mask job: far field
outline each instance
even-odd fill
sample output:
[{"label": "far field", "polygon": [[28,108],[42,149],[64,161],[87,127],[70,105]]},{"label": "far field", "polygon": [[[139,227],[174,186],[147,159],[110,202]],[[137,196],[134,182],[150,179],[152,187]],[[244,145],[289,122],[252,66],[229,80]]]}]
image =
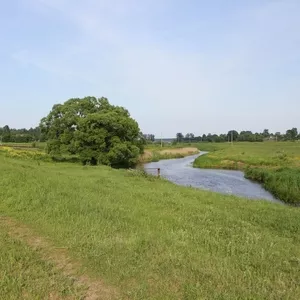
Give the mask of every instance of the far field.
[{"label": "far field", "polygon": [[202,143],[197,144],[200,150],[210,152],[209,154],[201,157],[195,163],[195,167],[208,168],[241,169],[243,169],[248,166],[279,167],[277,166],[286,167],[300,167],[300,143],[296,142],[262,142],[258,143],[244,142],[238,142],[236,143]]},{"label": "far field", "polygon": [[96,295],[105,299],[300,299],[300,275],[299,268],[300,246],[300,210],[294,207],[260,201],[254,201],[178,186],[161,179],[151,177],[137,171],[115,170],[108,167],[90,167],[77,164],[45,162],[40,159],[9,158],[0,153],[0,232],[3,249],[0,254],[1,299],[13,299],[17,297],[26,299],[80,299],[84,296],[89,299]]},{"label": "far field", "polygon": [[199,153],[199,149],[196,147],[184,147],[184,145],[181,145],[182,148],[173,147],[162,147],[162,148],[158,146],[154,147],[147,147],[145,150],[143,155],[141,155],[140,160],[141,163],[158,161],[163,159],[176,158],[183,158],[183,157]]}]

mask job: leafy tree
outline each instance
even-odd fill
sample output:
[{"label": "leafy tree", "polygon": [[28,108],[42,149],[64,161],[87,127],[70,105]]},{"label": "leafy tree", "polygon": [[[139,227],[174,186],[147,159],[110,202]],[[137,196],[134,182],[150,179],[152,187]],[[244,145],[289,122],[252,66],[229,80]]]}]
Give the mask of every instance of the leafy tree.
[{"label": "leafy tree", "polygon": [[137,163],[138,156],[142,152],[145,141],[143,136],[140,132],[137,122],[131,118],[129,113],[125,108],[111,105],[106,98],[87,97],[82,99],[77,98],[71,99],[62,104],[54,105],[48,116],[42,119],[40,124],[42,131],[47,136],[47,149],[50,154],[59,154],[63,153],[78,154],[84,164],[101,164],[110,165],[116,167],[127,167],[132,166]]},{"label": "leafy tree", "polygon": [[185,137],[185,141],[190,142],[194,140],[195,136],[193,133],[187,133]]},{"label": "leafy tree", "polygon": [[262,134],[264,138],[268,138],[270,136],[269,129],[264,129],[264,130]]},{"label": "leafy tree", "polygon": [[226,142],[227,140],[227,135],[225,134],[220,134],[219,138],[219,142]]},{"label": "leafy tree", "polygon": [[239,141],[255,141],[255,138],[252,132],[250,131],[241,131],[238,138]]},{"label": "leafy tree", "polygon": [[143,134],[143,136],[147,143],[148,142],[154,142],[155,140],[155,135],[153,134]]},{"label": "leafy tree", "polygon": [[2,142],[11,142],[11,131],[8,125],[6,125],[3,127],[2,134]]},{"label": "leafy tree", "polygon": [[232,130],[228,132],[227,136],[229,141],[237,141],[239,136],[239,134],[236,130]]},{"label": "leafy tree", "polygon": [[286,131],[286,139],[289,140],[293,140],[293,141],[297,139],[298,133],[298,132],[297,128],[293,128],[291,129]]},{"label": "leafy tree", "polygon": [[177,143],[178,141],[179,143],[183,141],[184,137],[182,133],[177,133],[176,136]]}]

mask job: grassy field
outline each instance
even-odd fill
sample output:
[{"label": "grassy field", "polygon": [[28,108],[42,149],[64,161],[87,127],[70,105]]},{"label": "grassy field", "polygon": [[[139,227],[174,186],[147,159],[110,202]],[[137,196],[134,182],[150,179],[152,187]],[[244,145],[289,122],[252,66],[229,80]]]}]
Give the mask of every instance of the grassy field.
[{"label": "grassy field", "polygon": [[[210,192],[181,187],[160,179],[140,175],[134,171],[116,170],[105,167],[85,167],[74,164],[58,164],[8,158],[0,154],[0,214],[13,219],[30,229],[33,235],[45,239],[59,249],[65,249],[65,255],[80,263],[77,276],[86,275],[101,281],[104,286],[112,287],[118,292],[110,294],[112,299],[300,299],[300,209],[261,201],[251,201]],[[44,256],[41,262],[32,251],[31,247],[13,241],[2,227],[1,248],[8,247],[9,251],[1,251],[0,256],[1,267],[0,274],[9,274],[10,279],[2,284],[1,299],[10,299],[14,290],[9,281],[19,280],[19,294],[28,292],[32,299],[43,299],[43,293],[51,294],[46,278],[50,272],[49,281],[54,282],[59,281],[57,288],[58,295],[73,292],[71,283],[59,274],[53,274]],[[35,268],[40,269],[40,280],[35,277]],[[25,272],[29,277],[24,279],[17,277]],[[37,283],[42,287],[43,292],[39,291]]]},{"label": "grassy field", "polygon": [[194,165],[197,167],[206,168],[204,167],[212,168],[210,167],[229,169],[242,169],[248,166],[279,167],[300,167],[300,143],[292,142],[267,142],[261,143],[239,142],[232,145],[228,143],[202,143],[204,144],[199,143],[198,146],[202,151],[209,151],[209,154],[199,158]]},{"label": "grassy field", "polygon": [[262,143],[235,143],[232,145],[227,143],[217,144],[199,144],[201,150],[210,152],[209,154],[199,157],[194,163],[194,167],[244,170],[247,178],[257,181],[263,184],[267,190],[271,192],[280,199],[288,203],[298,205],[300,202],[300,143],[294,142],[266,142]]}]

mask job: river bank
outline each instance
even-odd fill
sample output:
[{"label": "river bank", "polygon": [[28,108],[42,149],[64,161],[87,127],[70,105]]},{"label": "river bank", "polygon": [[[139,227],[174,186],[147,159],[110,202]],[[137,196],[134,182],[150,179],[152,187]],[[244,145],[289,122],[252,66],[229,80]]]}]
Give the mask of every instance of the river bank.
[{"label": "river bank", "polygon": [[289,142],[267,143],[239,143],[229,144],[203,145],[203,148],[215,146],[214,151],[204,156],[198,157],[192,165],[197,168],[239,170],[245,171],[245,177],[260,183],[277,198],[292,205],[299,205],[300,201],[300,145],[297,143]]}]

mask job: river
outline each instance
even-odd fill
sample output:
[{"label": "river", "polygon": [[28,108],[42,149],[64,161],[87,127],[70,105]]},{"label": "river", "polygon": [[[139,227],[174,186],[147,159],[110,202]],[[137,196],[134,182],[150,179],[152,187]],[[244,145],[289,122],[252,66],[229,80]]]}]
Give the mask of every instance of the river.
[{"label": "river", "polygon": [[178,185],[188,186],[213,191],[225,194],[235,195],[245,197],[251,199],[261,199],[274,202],[283,203],[274,197],[259,184],[253,182],[245,178],[243,172],[239,171],[226,170],[208,169],[193,168],[192,165],[195,159],[200,155],[206,154],[208,152],[201,152],[201,154],[190,156],[184,158],[176,159],[163,160],[156,162],[149,163],[144,165],[145,170],[149,173],[157,174],[157,171],[151,168],[160,168],[162,177]]}]

